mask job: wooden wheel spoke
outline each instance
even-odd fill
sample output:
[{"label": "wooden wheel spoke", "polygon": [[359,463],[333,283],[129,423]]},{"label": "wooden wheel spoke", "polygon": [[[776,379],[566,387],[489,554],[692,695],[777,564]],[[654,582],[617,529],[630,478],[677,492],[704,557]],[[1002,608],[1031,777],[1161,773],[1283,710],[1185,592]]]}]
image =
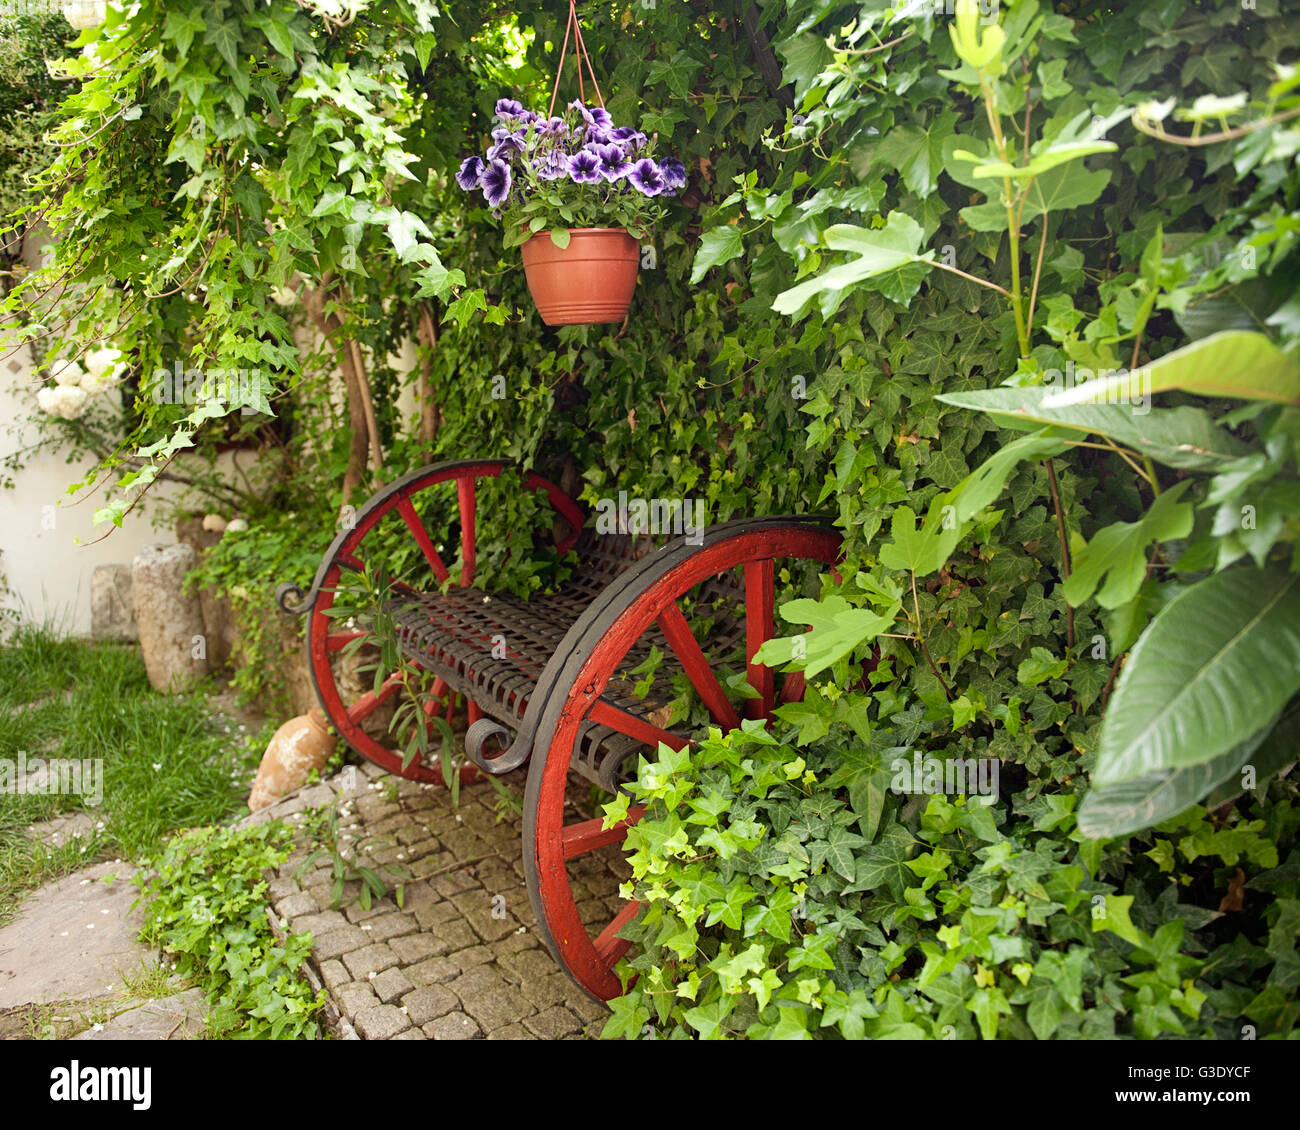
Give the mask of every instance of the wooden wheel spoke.
[{"label": "wooden wheel spoke", "polygon": [[395,693],[404,680],[404,674],[399,671],[389,676],[382,684],[378,692],[368,691],[356,700],[347,710],[347,718],[354,723],[358,723],[366,718]]},{"label": "wooden wheel spoke", "polygon": [[608,727],[653,747],[662,742],[677,750],[689,744],[689,739],[672,733],[602,699],[597,701],[587,716],[594,722]]},{"label": "wooden wheel spoke", "polygon": [[609,829],[602,828],[602,818],[598,817],[564,826],[561,833],[565,860],[570,860],[603,846],[622,842],[626,837],[628,829],[639,820],[646,810],[644,805],[630,807],[626,818]]},{"label": "wooden wheel spoke", "polygon": [[740,728],[740,718],[727,696],[675,601],[666,608],[657,621],[661,630],[696,691],[716,721],[726,730]]},{"label": "wooden wheel spoke", "polygon": [[744,565],[747,680],[760,696],[747,701],[746,710],[749,718],[765,718],[771,715],[774,703],[774,673],[772,669],[754,661],[755,652],[774,635],[774,565],[771,559],[749,562]]},{"label": "wooden wheel spoke", "polygon": [[332,653],[340,651],[353,641],[359,638],[363,638],[371,634],[369,630],[354,630],[350,629],[329,633],[325,636],[325,650]]},{"label": "wooden wheel spoke", "polygon": [[594,941],[594,948],[599,959],[608,967],[612,968],[633,943],[618,936],[618,932],[635,917],[641,907],[641,902],[633,900],[628,903],[601,932]]},{"label": "wooden wheel spoke", "polygon": [[398,501],[397,508],[402,519],[412,534],[439,583],[446,582],[448,575],[448,571],[432,542],[409,497],[403,497]]},{"label": "wooden wheel spoke", "polygon": [[457,483],[458,506],[461,525],[461,554],[463,563],[460,583],[461,587],[469,587],[473,582],[476,564],[476,536],[475,532],[476,510],[475,482],[474,478],[458,478]]},{"label": "wooden wheel spoke", "polygon": [[796,671],[789,674],[785,680],[778,700],[779,706],[795,702],[802,702],[806,685],[806,679],[803,671]]}]

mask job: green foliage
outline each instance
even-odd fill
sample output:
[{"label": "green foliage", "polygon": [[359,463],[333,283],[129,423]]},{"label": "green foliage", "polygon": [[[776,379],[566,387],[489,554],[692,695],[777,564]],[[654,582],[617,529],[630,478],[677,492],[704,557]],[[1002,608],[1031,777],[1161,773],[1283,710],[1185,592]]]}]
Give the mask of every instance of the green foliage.
[{"label": "green foliage", "polygon": [[[0,12],[0,135],[5,139],[0,151],[0,234],[13,227],[13,216],[25,199],[28,179],[42,170],[55,155],[43,134],[54,122],[57,103],[71,87],[51,71],[74,36],[55,4],[25,3],[7,5]],[[0,246],[10,241],[0,238]]]},{"label": "green foliage", "polygon": [[266,870],[285,862],[292,845],[292,830],[279,822],[252,827],[195,829],[175,837],[137,878],[145,910],[141,939],[174,958],[177,973],[203,986],[213,1007],[208,1027],[220,1037],[248,1039],[296,1039],[320,1037],[318,1013],[326,998],[323,990],[315,994],[297,974],[311,950],[311,934],[293,935],[279,942],[268,919]]},{"label": "green foliage", "polygon": [[[603,1035],[628,1038],[919,1039],[1240,1038],[1247,1023],[1263,1038],[1285,1037],[1298,1014],[1289,984],[1294,963],[1297,862],[1294,784],[1274,783],[1267,803],[1217,820],[1198,806],[1139,840],[1098,844],[1082,837],[1075,824],[1079,788],[1037,793],[1033,786],[987,805],[980,796],[907,796],[885,790],[895,758],[907,752],[875,740],[865,750],[845,725],[799,749],[747,722],[745,731],[712,735],[689,755],[661,746],[655,761],[642,758],[630,800],[650,806],[628,835],[633,878],[623,892],[644,907],[622,934],[640,945],[622,973],[637,980],[612,1006]],[[1228,877],[1254,917],[1222,913],[1216,888]],[[607,825],[625,816],[630,797],[606,806]]]}]

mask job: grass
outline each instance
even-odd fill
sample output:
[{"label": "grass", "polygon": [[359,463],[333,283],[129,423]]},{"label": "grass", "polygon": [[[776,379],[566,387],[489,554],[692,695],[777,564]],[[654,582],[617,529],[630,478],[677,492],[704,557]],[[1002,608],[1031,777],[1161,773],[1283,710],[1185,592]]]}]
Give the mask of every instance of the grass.
[{"label": "grass", "polygon": [[[177,829],[224,821],[242,811],[249,780],[269,734],[241,735],[226,721],[214,717],[202,691],[163,696],[151,688],[137,647],[75,640],[47,628],[20,628],[0,650],[0,757],[17,761],[20,752],[31,758],[103,759],[103,798],[98,806],[76,795],[35,796],[0,794],[0,925],[14,917],[23,893],[103,856],[137,859],[153,852]],[[95,823],[90,834],[57,848],[36,843],[27,836],[29,826],[75,810],[84,810]]]}]

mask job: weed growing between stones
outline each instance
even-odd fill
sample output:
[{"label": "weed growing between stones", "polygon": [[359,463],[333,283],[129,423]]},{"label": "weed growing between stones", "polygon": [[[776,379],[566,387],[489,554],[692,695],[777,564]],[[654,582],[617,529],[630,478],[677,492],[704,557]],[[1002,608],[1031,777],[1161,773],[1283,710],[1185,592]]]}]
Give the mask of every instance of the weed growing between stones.
[{"label": "weed growing between stones", "polygon": [[319,1039],[322,1035],[319,1013],[326,1000],[325,991],[314,992],[299,974],[311,950],[311,934],[293,935],[279,941],[269,917],[266,873],[284,862],[293,847],[293,830],[280,821],[258,826],[196,829],[175,836],[137,878],[146,915],[141,940],[160,948],[177,973],[202,987],[212,1007],[208,1020],[209,1035],[221,1038],[254,1039]]}]

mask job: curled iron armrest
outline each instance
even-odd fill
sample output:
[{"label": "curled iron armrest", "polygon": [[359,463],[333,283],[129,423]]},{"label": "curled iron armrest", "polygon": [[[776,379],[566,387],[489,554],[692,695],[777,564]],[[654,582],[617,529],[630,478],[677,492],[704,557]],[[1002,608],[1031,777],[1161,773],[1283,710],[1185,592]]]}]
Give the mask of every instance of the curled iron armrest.
[{"label": "curled iron armrest", "polygon": [[275,603],[281,611],[290,615],[302,615],[310,611],[316,602],[317,591],[314,585],[310,592],[305,594],[299,585],[292,582],[284,582],[277,586],[275,593]]},{"label": "curled iron armrest", "polygon": [[[465,738],[465,750],[470,761],[480,769],[492,775],[501,775],[516,769],[526,761],[531,751],[531,742],[519,740],[514,733],[494,720],[484,717],[475,722],[468,728]],[[485,744],[493,737],[500,739],[503,749],[502,753],[490,759],[484,757],[482,751]]]}]

